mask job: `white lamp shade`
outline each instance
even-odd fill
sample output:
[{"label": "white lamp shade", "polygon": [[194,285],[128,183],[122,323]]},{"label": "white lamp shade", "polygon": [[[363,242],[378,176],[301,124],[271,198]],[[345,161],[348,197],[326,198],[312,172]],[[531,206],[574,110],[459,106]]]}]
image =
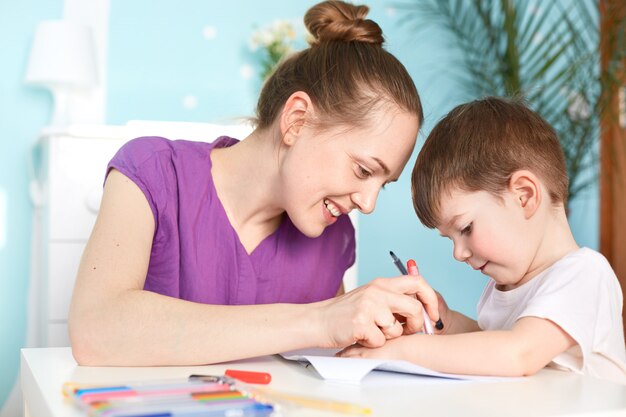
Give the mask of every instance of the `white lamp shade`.
[{"label": "white lamp shade", "polygon": [[35,32],[25,79],[26,83],[38,84],[50,87],[85,87],[94,86],[97,82],[96,61],[95,57],[93,35],[90,27],[72,22],[60,20],[41,21]]}]

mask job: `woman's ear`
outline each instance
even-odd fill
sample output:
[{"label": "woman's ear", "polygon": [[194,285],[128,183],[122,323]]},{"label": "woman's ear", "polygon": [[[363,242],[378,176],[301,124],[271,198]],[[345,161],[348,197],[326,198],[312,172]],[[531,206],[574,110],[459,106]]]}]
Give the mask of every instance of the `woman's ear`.
[{"label": "woman's ear", "polygon": [[541,183],[538,177],[530,171],[526,170],[520,170],[513,173],[509,182],[509,190],[515,198],[515,201],[523,211],[525,216],[527,219],[533,216],[541,205],[542,199],[542,190]]},{"label": "woman's ear", "polygon": [[289,146],[293,145],[300,135],[306,120],[312,117],[313,108],[312,101],[307,93],[300,91],[296,91],[286,101],[280,116],[280,130],[283,143]]}]

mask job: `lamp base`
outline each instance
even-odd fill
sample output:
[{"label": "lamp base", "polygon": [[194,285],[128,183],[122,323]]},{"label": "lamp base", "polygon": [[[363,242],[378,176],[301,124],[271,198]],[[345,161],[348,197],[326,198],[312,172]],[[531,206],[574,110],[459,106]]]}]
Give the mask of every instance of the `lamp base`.
[{"label": "lamp base", "polygon": [[69,93],[67,88],[61,87],[52,87],[51,89],[53,97],[53,108],[52,117],[50,123],[50,127],[57,128],[62,128],[67,126],[70,122],[69,117]]}]

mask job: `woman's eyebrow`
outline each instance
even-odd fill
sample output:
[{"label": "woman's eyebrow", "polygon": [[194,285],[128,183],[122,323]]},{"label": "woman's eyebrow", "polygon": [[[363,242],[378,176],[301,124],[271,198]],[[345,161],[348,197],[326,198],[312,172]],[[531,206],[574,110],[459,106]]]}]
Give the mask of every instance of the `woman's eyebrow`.
[{"label": "woman's eyebrow", "polygon": [[371,158],[378,163],[381,167],[386,175],[390,175],[390,171],[386,164],[381,160],[379,158],[373,157]]}]

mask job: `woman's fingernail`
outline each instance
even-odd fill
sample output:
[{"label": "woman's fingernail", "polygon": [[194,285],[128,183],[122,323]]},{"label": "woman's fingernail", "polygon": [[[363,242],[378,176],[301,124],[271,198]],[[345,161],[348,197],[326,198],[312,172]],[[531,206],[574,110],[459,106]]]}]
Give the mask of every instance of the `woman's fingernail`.
[{"label": "woman's fingernail", "polygon": [[438,330],[442,330],[444,327],[444,325],[440,318],[435,324],[435,326]]}]

